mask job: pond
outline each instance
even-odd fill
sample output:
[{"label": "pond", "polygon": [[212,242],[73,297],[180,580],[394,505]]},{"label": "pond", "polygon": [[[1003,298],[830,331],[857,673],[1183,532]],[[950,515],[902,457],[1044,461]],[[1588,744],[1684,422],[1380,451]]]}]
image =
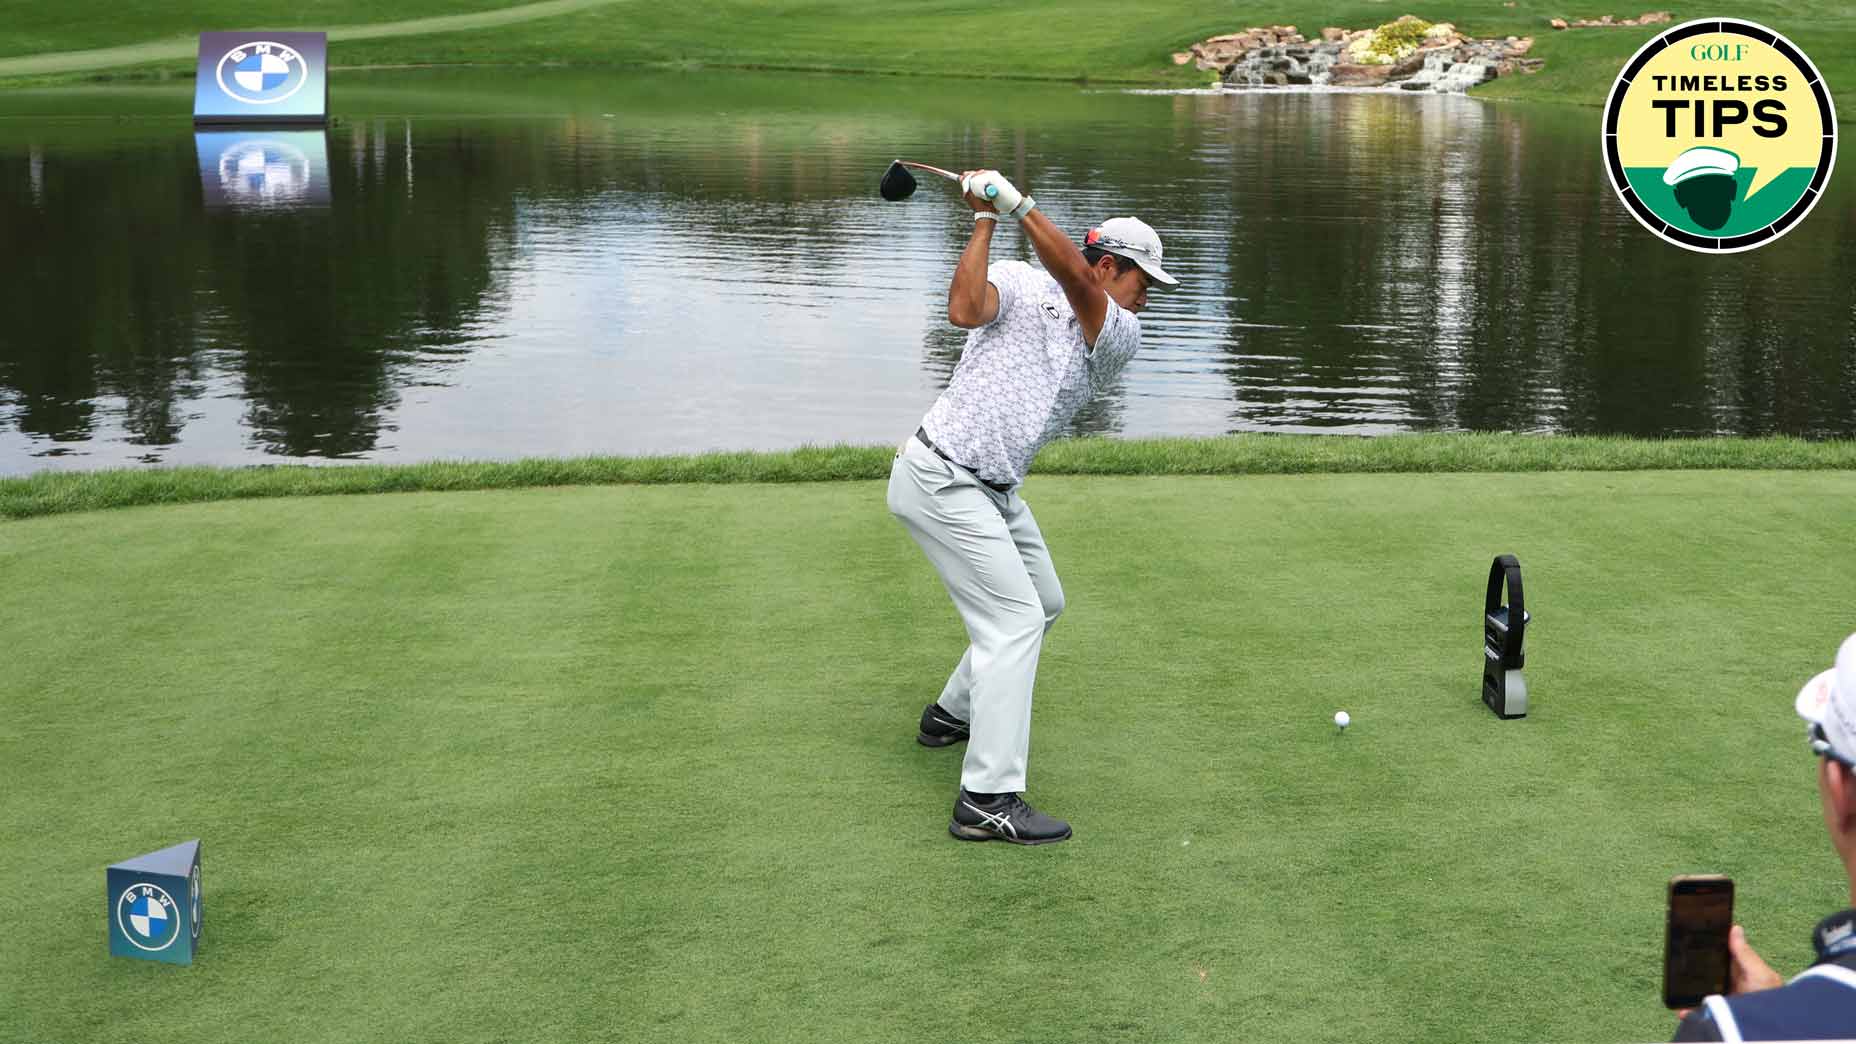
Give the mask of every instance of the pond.
[{"label": "pond", "polygon": [[[1856,435],[1856,202],[1835,177],[1823,202],[1779,243],[1742,255],[1697,256],[1657,240],[1625,213],[1603,174],[1596,110],[1399,93],[1136,93],[1062,85],[761,73],[408,70],[336,73],[327,132],[193,132],[187,83],[0,92],[0,474],[127,465],[508,458],[895,443],[913,429],[955,367],[965,336],[944,320],[946,285],[972,222],[947,185],[926,181],[910,201],[883,202],[875,185],[891,158],[1004,170],[1074,235],[1109,215],[1136,214],[1159,229],[1180,288],[1151,295],[1140,354],[1072,430],[1118,436],[1482,430],[1673,435],[1753,434]],[[994,259],[1033,257],[1019,233],[1001,230]]]}]

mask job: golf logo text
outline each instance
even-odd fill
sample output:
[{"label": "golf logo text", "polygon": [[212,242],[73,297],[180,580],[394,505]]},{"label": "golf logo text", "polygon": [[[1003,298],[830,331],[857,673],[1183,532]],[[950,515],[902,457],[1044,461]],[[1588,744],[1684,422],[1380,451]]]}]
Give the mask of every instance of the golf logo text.
[{"label": "golf logo text", "polygon": [[1644,45],[1624,68],[1607,98],[1602,142],[1613,188],[1640,223],[1664,240],[1697,252],[1728,253],[1751,249],[1776,239],[1803,218],[1822,195],[1834,164],[1836,121],[1827,87],[1806,55],[1783,36],[1754,23],[1724,18],[1679,24]]},{"label": "golf logo text", "polygon": [[308,80],[308,69],[303,57],[295,50],[282,44],[264,41],[252,41],[227,51],[217,62],[217,77],[219,85],[229,97],[249,104],[264,105],[281,102],[295,95]]},{"label": "golf logo text", "polygon": [[164,950],[181,937],[183,918],[174,901],[166,891],[152,884],[138,883],[124,890],[116,902],[118,924],[130,943],[140,949],[152,952]]}]

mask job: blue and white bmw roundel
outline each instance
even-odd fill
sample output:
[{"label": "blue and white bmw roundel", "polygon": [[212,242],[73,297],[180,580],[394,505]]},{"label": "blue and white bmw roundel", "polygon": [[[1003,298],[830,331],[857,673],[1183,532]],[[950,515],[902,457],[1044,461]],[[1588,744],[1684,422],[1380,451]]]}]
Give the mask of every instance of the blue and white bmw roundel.
[{"label": "blue and white bmw roundel", "polygon": [[298,92],[308,80],[307,65],[300,54],[289,46],[265,41],[252,41],[231,49],[222,56],[217,65],[217,81],[229,97],[251,104],[272,104],[286,100]]},{"label": "blue and white bmw roundel", "polygon": [[118,923],[130,943],[143,950],[156,951],[166,949],[180,937],[183,919],[174,901],[165,890],[152,884],[138,883],[124,890],[116,902]]}]

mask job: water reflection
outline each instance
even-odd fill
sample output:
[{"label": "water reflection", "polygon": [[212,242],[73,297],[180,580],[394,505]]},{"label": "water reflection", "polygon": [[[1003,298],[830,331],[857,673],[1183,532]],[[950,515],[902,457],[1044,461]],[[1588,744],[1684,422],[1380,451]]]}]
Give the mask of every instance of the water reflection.
[{"label": "water reflection", "polygon": [[327,137],[324,131],[246,131],[201,131],[194,134],[205,207],[266,208],[329,205]]},{"label": "water reflection", "polygon": [[[471,192],[467,163],[425,174],[430,194],[406,192],[411,169],[400,142],[337,173],[328,162],[322,132],[253,134],[200,133],[183,154],[170,141],[70,155],[48,150],[32,206],[0,205],[11,241],[38,244],[30,264],[9,262],[0,286],[0,305],[14,318],[0,333],[0,423],[26,437],[26,448],[0,440],[0,470],[18,474],[62,457],[86,467],[102,463],[247,462],[278,457],[359,459],[375,453],[406,390],[429,381],[479,337],[476,319],[493,305],[492,271],[510,250],[513,206],[507,198]],[[313,205],[329,197],[332,177],[337,210]]]},{"label": "water reflection", "polygon": [[[1240,430],[1374,432],[1440,429],[1856,435],[1856,210],[1838,189],[1787,239],[1757,252],[1712,259],[1643,236],[1606,185],[1587,115],[1494,106],[1454,97],[1275,95],[1132,96],[1029,90],[1008,122],[974,121],[966,104],[925,112],[907,87],[774,77],[760,96],[676,94],[687,81],[601,82],[595,110],[551,118],[352,118],[304,138],[82,129],[0,120],[0,237],[9,244],[0,289],[0,473],[104,464],[644,453],[893,441],[912,426],[951,374],[965,336],[944,322],[946,284],[972,221],[938,182],[901,205],[878,200],[874,180],[894,156],[1002,169],[1032,190],[1051,219],[1077,233],[1110,215],[1135,213],[1159,228],[1182,288],[1152,296],[1142,354],[1073,426],[1075,433],[1208,434]],[[996,237],[994,259],[1033,256],[1009,229]]]}]

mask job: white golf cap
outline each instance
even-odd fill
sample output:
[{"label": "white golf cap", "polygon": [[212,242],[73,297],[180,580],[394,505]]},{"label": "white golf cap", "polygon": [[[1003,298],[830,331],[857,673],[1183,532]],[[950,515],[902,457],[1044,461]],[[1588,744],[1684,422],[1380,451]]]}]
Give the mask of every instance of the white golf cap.
[{"label": "white golf cap", "polygon": [[1712,174],[1734,175],[1739,169],[1740,161],[1734,153],[1722,149],[1704,146],[1698,146],[1681,153],[1670,165],[1663,176],[1664,184],[1672,186],[1694,177]]},{"label": "white golf cap", "polygon": [[1852,634],[1841,645],[1834,667],[1819,674],[1806,683],[1797,696],[1795,706],[1797,713],[1813,726],[1812,733],[1813,747],[1821,754],[1830,754],[1846,762],[1856,763],[1856,634]]},{"label": "white golf cap", "polygon": [[1156,282],[1170,286],[1178,285],[1178,280],[1166,273],[1161,266],[1163,254],[1160,238],[1151,226],[1134,217],[1110,218],[1086,233],[1084,247],[1096,247],[1110,253],[1132,260]]}]

